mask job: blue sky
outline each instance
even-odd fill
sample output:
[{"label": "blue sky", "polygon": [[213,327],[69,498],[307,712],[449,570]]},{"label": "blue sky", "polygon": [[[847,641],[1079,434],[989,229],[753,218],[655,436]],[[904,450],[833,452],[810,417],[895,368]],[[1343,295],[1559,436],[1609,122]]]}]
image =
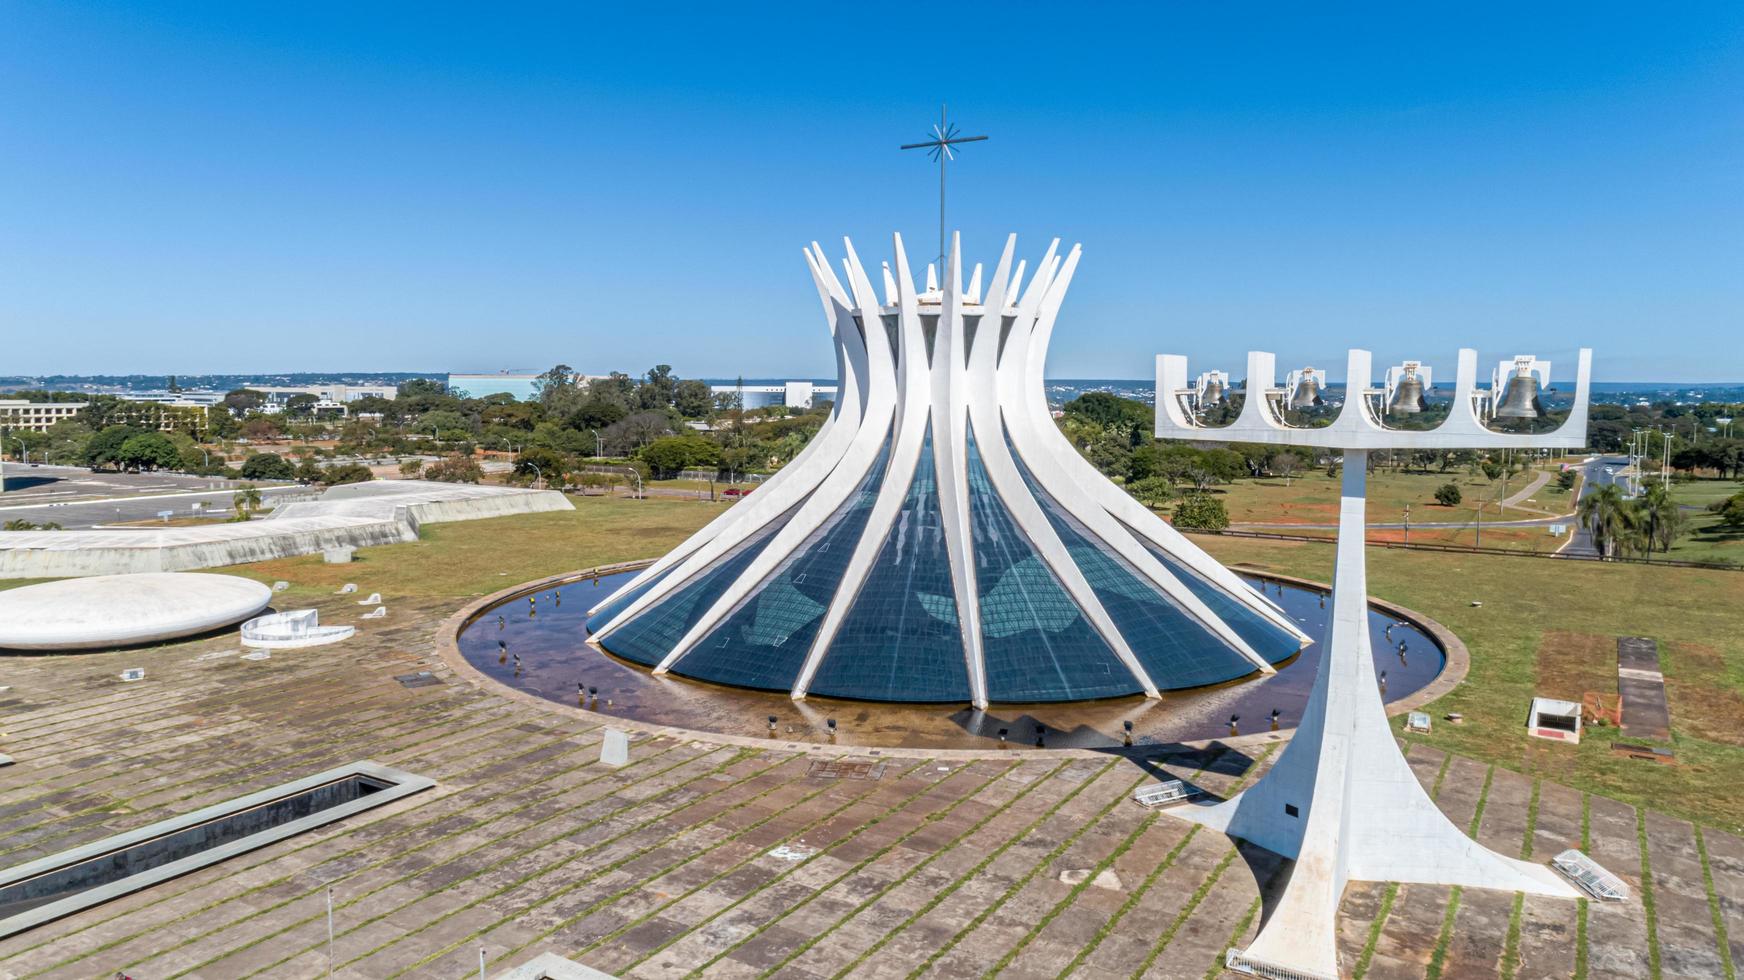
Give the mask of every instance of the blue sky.
[{"label": "blue sky", "polygon": [[1277,350],[1284,362],[1340,366],[1347,345],[1446,364],[1456,346],[1478,346],[1484,361],[1534,351],[1568,366],[1575,346],[1592,345],[1604,380],[1744,380],[1744,4],[1275,5],[836,5],[36,4],[0,3],[0,373],[495,369],[567,363],[590,372],[670,363],[682,376],[815,376],[833,365],[800,245],[815,238],[838,256],[843,234],[876,259],[900,230],[920,256],[936,249],[936,169],[896,145],[921,138],[944,100],[967,131],[991,133],[953,169],[950,213],[971,258],[991,263],[1007,231],[1034,257],[1055,234],[1086,249],[1055,340],[1050,377],[1145,377],[1159,351],[1237,370],[1247,347]]}]

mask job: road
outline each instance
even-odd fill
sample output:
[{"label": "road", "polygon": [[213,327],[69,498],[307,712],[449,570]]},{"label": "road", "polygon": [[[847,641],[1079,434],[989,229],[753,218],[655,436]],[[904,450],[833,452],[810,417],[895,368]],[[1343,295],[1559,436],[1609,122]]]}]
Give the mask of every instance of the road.
[{"label": "road", "polygon": [[[69,529],[153,519],[167,509],[180,516],[191,516],[196,501],[211,510],[228,510],[233,492],[242,482],[217,478],[154,473],[141,474],[95,473],[80,467],[8,465],[5,472],[5,492],[0,495],[0,521],[25,520],[35,523],[56,523]],[[259,486],[265,506],[286,493],[307,492],[307,488],[286,484]]]},{"label": "road", "polygon": [[[1584,498],[1593,488],[1614,483],[1621,486],[1625,495],[1632,495],[1634,490],[1628,476],[1623,473],[1629,462],[1627,457],[1601,456],[1589,459],[1583,466],[1584,479],[1580,496]],[[1560,554],[1579,557],[1598,557],[1598,552],[1587,529],[1577,523],[1569,541],[1559,550]]]}]

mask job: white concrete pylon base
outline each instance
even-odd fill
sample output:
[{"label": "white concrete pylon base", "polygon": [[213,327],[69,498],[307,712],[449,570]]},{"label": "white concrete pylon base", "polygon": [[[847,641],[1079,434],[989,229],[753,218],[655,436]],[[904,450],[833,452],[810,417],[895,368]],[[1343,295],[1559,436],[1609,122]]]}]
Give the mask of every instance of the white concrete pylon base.
[{"label": "white concrete pylon base", "polygon": [[1426,793],[1401,754],[1389,726],[1374,670],[1368,629],[1366,575],[1364,552],[1366,452],[1346,451],[1332,615],[1314,687],[1297,731],[1272,769],[1253,787],[1218,805],[1176,807],[1168,813],[1242,839],[1295,861],[1281,898],[1249,948],[1231,953],[1229,966],[1265,976],[1286,978],[1337,977],[1336,916],[1346,884],[1353,880],[1453,885],[1521,892],[1574,899],[1580,896],[1550,868],[1501,856],[1478,844],[1448,820]]}]

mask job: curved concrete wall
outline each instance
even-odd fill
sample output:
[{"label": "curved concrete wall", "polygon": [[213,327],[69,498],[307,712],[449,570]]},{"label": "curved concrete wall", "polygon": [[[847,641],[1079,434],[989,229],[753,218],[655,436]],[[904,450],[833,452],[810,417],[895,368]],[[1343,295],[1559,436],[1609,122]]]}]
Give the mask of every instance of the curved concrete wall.
[{"label": "curved concrete wall", "polygon": [[320,500],[285,505],[267,519],[242,523],[158,529],[104,529],[69,531],[0,532],[0,578],[58,578],[134,572],[182,571],[247,563],[314,553],[337,547],[363,547],[417,541],[419,527],[425,524],[574,509],[560,492],[405,481],[384,482],[332,488]]}]

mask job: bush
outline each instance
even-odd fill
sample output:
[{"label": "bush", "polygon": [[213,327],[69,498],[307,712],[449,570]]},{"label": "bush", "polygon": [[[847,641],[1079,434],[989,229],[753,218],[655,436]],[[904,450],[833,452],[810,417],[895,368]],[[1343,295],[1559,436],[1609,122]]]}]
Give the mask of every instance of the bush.
[{"label": "bush", "polygon": [[1462,493],[1458,486],[1452,483],[1442,485],[1435,490],[1434,497],[1438,504],[1448,507],[1458,506],[1462,500]]},{"label": "bush", "polygon": [[239,468],[243,477],[252,480],[287,480],[293,477],[295,470],[291,463],[282,456],[274,453],[257,453],[248,457]]},{"label": "bush", "polygon": [[482,478],[482,470],[477,461],[469,456],[456,454],[430,464],[425,470],[424,478],[432,481],[478,484]]},{"label": "bush", "polygon": [[1159,507],[1174,497],[1173,485],[1166,477],[1153,476],[1132,481],[1126,485],[1127,492],[1141,503],[1153,508]]},{"label": "bush", "polygon": [[1214,531],[1226,529],[1230,523],[1226,508],[1222,501],[1208,494],[1196,492],[1187,495],[1176,506],[1173,513],[1173,523],[1176,528]]},{"label": "bush", "polygon": [[1571,469],[1562,471],[1558,476],[1557,483],[1559,488],[1566,491],[1573,489],[1576,481],[1576,472]]},{"label": "bush", "polygon": [[368,466],[361,463],[350,463],[344,465],[322,469],[318,482],[328,486],[369,481],[374,479],[373,473]]}]

